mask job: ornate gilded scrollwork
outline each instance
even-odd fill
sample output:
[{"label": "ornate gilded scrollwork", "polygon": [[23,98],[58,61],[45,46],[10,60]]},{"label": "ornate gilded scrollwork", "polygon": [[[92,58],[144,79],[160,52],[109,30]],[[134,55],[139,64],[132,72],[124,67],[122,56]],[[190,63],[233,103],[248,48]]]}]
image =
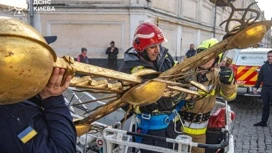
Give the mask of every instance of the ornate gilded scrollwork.
[{"label": "ornate gilded scrollwork", "polygon": [[[229,18],[221,23],[219,26],[224,25],[222,24],[226,23],[225,30],[225,31],[228,36],[233,35],[246,28],[250,25],[254,23],[258,20],[260,16],[260,12],[256,10],[251,8],[254,4],[257,4],[257,2],[255,2],[251,4],[246,8],[235,8],[233,4],[229,2],[228,5],[230,8],[231,6],[231,12]],[[239,19],[233,18],[235,13],[236,12],[243,12],[243,14],[241,18]],[[235,27],[236,28],[230,29],[230,24],[231,22],[235,22],[240,24]],[[247,20],[247,14],[248,16],[250,12],[250,16]]]}]

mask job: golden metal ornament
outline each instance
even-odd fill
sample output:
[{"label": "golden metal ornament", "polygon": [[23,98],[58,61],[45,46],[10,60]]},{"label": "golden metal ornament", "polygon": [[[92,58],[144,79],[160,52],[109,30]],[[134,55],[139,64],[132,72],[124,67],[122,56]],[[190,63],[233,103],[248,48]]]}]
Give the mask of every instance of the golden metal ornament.
[{"label": "golden metal ornament", "polygon": [[140,106],[142,105],[146,105],[154,103],[161,98],[166,88],[166,83],[162,82],[154,81],[149,81],[142,84],[138,85],[137,85],[133,87],[123,94],[122,98],[120,99],[123,101],[131,104]]},{"label": "golden metal ornament", "polygon": [[186,59],[181,63],[174,67],[162,73],[158,78],[164,78],[173,79],[178,76],[187,72],[192,69],[200,66],[214,58],[218,56],[219,54],[224,52],[224,51],[236,48],[240,48],[241,49],[253,46],[255,45],[262,40],[266,32],[270,27],[271,29],[272,22],[270,21],[262,21],[255,23],[240,31],[234,35],[230,36],[218,43],[202,52],[201,52],[194,56]]},{"label": "golden metal ornament", "polygon": [[[65,68],[71,73],[79,73],[87,75],[89,77],[75,78],[71,81],[71,86],[76,87],[77,90],[99,93],[114,94],[114,96],[107,97],[112,99],[105,105],[95,108],[90,115],[79,121],[75,122],[79,136],[91,129],[90,123],[95,121],[128,104],[143,106],[155,102],[163,96],[170,97],[179,93],[182,93],[182,99],[191,100],[196,100],[206,96],[190,90],[189,87],[193,86],[203,91],[208,93],[209,91],[199,84],[190,80],[184,79],[199,72],[192,73],[189,71],[204,64],[224,51],[235,48],[244,48],[252,46],[261,41],[267,31],[272,25],[271,21],[249,22],[241,21],[242,25],[232,31],[226,30],[227,34],[224,40],[200,53],[192,57],[185,60],[174,67],[160,74],[152,70],[143,69],[134,74],[128,74],[92,65],[81,63],[74,61],[72,57],[67,57],[57,58],[55,53],[52,48],[48,46],[42,36],[32,27],[18,20],[10,18],[0,17],[0,39],[1,43],[0,48],[0,70],[1,76],[0,80],[1,84],[0,89],[0,104],[7,104],[16,103],[29,98],[35,95],[41,91],[48,81],[54,67]],[[153,79],[147,80],[141,78],[146,75],[158,76]],[[227,22],[233,21],[230,17]],[[38,59],[36,57],[44,57]]]},{"label": "golden metal ornament", "polygon": [[91,125],[89,124],[77,124],[76,129],[77,136],[80,136],[84,134],[89,132],[91,129]]},{"label": "golden metal ornament", "polygon": [[22,21],[9,18],[5,17],[1,17],[0,20],[0,73],[1,80],[0,95],[0,104],[9,104],[24,100],[35,95],[41,91],[46,84],[51,74],[54,61],[56,59],[56,55],[52,48],[48,46],[46,42],[42,36],[35,30],[30,26]]}]

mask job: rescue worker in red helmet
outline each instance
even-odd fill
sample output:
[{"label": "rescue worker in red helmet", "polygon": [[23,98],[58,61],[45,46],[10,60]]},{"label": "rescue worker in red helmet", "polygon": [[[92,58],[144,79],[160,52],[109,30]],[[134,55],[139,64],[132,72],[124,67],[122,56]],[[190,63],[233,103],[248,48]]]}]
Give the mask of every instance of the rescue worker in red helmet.
[{"label": "rescue worker in red helmet", "polygon": [[[186,134],[192,136],[193,142],[206,143],[206,133],[207,129],[208,121],[210,117],[210,113],[214,106],[216,101],[216,96],[218,95],[222,96],[225,100],[232,100],[236,98],[237,93],[237,89],[236,87],[232,69],[228,67],[222,66],[221,65],[220,70],[217,66],[219,60],[219,56],[212,59],[208,62],[196,69],[201,70],[207,70],[206,72],[202,72],[193,77],[192,80],[200,83],[204,85],[210,92],[209,94],[202,99],[194,102],[186,101],[186,106],[181,109],[179,113],[181,117],[184,122],[184,127],[181,127],[181,130]],[[212,38],[202,42],[197,48],[197,53],[204,51],[218,42],[216,39]],[[206,149],[198,148],[194,148],[193,146],[192,153],[204,153]],[[191,90],[196,90],[200,93],[203,93],[203,91],[198,90],[195,88],[191,88]]]},{"label": "rescue worker in red helmet", "polygon": [[[155,25],[151,23],[143,23],[138,26],[135,32],[133,42],[133,46],[125,52],[123,65],[121,67],[121,71],[132,74],[142,69],[152,69],[156,71],[161,72],[165,71],[169,69],[175,65],[175,62],[172,57],[168,52],[167,48],[161,46],[162,43],[166,41],[166,40],[161,30]],[[136,120],[138,129],[138,133],[153,135],[172,138],[176,138],[177,134],[174,130],[174,124],[172,121],[175,117],[173,110],[179,111],[182,106],[178,107],[174,105],[179,102],[178,96],[171,98],[161,98],[155,103],[146,106],[138,107],[133,108],[136,115]],[[146,138],[136,137],[136,142],[158,146],[172,148],[172,146],[165,142],[160,140],[154,140]],[[141,150],[141,153],[152,152],[145,150]]]}]

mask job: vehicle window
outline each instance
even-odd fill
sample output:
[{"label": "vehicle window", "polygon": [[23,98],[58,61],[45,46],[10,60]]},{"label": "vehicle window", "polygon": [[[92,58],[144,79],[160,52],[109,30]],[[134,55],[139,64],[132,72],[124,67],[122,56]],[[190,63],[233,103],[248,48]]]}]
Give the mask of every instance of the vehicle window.
[{"label": "vehicle window", "polygon": [[224,51],[223,58],[224,59],[228,57],[229,58],[234,58],[235,54],[235,50],[229,50],[225,52]]},{"label": "vehicle window", "polygon": [[231,49],[233,50],[229,50],[225,52],[224,52],[223,56],[223,60],[226,60],[226,58],[230,58],[234,61],[231,63],[236,64],[236,61],[239,51],[238,49]]},{"label": "vehicle window", "polygon": [[237,60],[236,65],[251,66],[259,66],[263,65],[267,58],[267,54],[265,53],[240,53],[239,55],[238,53],[238,57]]}]

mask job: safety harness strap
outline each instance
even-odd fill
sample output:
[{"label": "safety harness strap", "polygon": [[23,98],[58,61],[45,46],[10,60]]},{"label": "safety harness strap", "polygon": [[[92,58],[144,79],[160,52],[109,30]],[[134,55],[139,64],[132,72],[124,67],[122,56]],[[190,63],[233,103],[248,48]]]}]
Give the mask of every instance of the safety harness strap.
[{"label": "safety harness strap", "polygon": [[194,122],[201,122],[209,120],[210,116],[210,112],[204,113],[199,113],[183,112],[179,112],[180,115],[182,119],[187,121]]},{"label": "safety harness strap", "polygon": [[[137,114],[136,116],[137,126],[141,128],[140,132],[139,130],[138,132],[142,134],[147,134],[148,132],[148,130],[158,130],[167,128],[171,120],[172,120],[178,115],[178,111],[184,106],[185,102],[186,101],[182,100],[176,105],[176,108],[172,111],[170,115],[163,114],[157,115],[146,114],[142,113],[143,114]],[[142,141],[142,137],[140,137],[136,136],[135,140],[140,143]]]}]

